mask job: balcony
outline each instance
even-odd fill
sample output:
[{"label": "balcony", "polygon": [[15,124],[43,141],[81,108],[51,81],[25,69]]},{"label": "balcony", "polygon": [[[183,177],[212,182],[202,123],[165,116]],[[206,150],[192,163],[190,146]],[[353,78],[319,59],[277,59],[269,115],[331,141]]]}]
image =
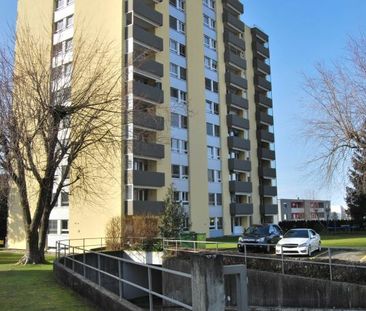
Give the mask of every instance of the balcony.
[{"label": "balcony", "polygon": [[225,77],[225,79],[226,83],[230,85],[240,89],[243,90],[247,89],[247,80],[238,75],[231,72],[226,72]]},{"label": "balcony", "polygon": [[277,196],[277,187],[269,186],[261,186],[260,189],[260,194],[263,196],[268,196],[273,197]]},{"label": "balcony", "polygon": [[136,97],[144,101],[145,101],[156,104],[160,104],[164,102],[164,92],[160,89],[140,82],[134,81],[133,84],[133,91],[134,97]]},{"label": "balcony", "polygon": [[275,151],[270,150],[265,148],[260,148],[258,154],[259,152],[259,158],[262,159],[271,160],[275,160]]},{"label": "balcony", "polygon": [[147,187],[152,188],[156,188],[165,186],[165,177],[164,173],[155,172],[147,171],[142,171],[134,170],[133,173],[133,182],[134,186]]},{"label": "balcony", "polygon": [[245,51],[245,41],[236,35],[228,31],[224,31],[224,39],[225,43],[226,43],[233,46],[238,49]]},{"label": "balcony", "polygon": [[277,215],[278,213],[278,206],[274,204],[266,204],[261,208],[263,208],[265,215]]},{"label": "balcony", "polygon": [[270,178],[276,178],[276,169],[272,168],[268,168],[260,167],[259,169],[259,173],[261,177]]},{"label": "balcony", "polygon": [[136,25],[130,25],[128,26],[127,27],[127,38],[133,38],[135,42],[143,46],[148,48],[159,52],[163,50],[163,39],[151,33]]},{"label": "balcony", "polygon": [[256,87],[260,88],[266,92],[271,91],[272,87],[271,82],[266,79],[262,77],[257,76],[256,78],[255,76],[255,83]]},{"label": "balcony", "polygon": [[165,155],[164,150],[164,145],[158,144],[137,141],[133,142],[133,151],[134,155],[143,157],[148,158],[159,159],[163,159]]},{"label": "balcony", "polygon": [[229,128],[250,129],[249,128],[249,120],[247,119],[245,119],[237,115],[230,114],[228,115],[227,116],[227,124]]},{"label": "balcony", "polygon": [[255,53],[253,54],[258,54],[265,58],[270,58],[268,57],[270,56],[269,49],[260,43],[255,41],[253,44],[253,48]]},{"label": "balcony", "polygon": [[246,139],[234,136],[230,136],[229,138],[228,136],[228,145],[229,149],[247,150],[248,152],[250,149],[250,141]]},{"label": "balcony", "polygon": [[226,94],[226,99],[227,105],[237,107],[235,108],[244,109],[248,109],[248,100],[240,96],[233,94]]},{"label": "balcony", "polygon": [[257,93],[255,96],[255,99],[256,103],[261,105],[267,108],[272,108],[273,105],[272,100],[272,99],[267,97],[267,96],[260,94]]},{"label": "balcony", "polygon": [[258,136],[261,141],[265,141],[271,143],[275,142],[274,141],[274,134],[269,132],[266,130],[259,130],[258,132]]},{"label": "balcony", "polygon": [[163,65],[160,63],[153,60],[143,60],[143,59],[140,61],[135,61],[134,64],[134,69],[135,71],[139,71],[159,78],[163,77]]},{"label": "balcony", "polygon": [[133,113],[133,121],[134,125],[140,127],[158,131],[160,131],[164,130],[164,118],[159,116],[153,115],[149,113],[140,111],[136,111],[134,112]]},{"label": "balcony", "polygon": [[259,121],[261,123],[269,125],[273,125],[273,116],[266,114],[268,113],[262,112],[257,111],[257,121]]},{"label": "balcony", "polygon": [[245,204],[237,203],[230,203],[230,212],[232,216],[251,215],[253,214],[253,204],[243,203]]},{"label": "balcony", "polygon": [[234,159],[230,159],[228,160],[229,170],[234,171],[241,171],[250,172],[251,170],[251,162],[247,160]]},{"label": "balcony", "polygon": [[241,70],[246,70],[247,66],[247,64],[246,60],[242,58],[238,55],[233,53],[233,52],[226,50],[224,55],[226,63],[231,65]]},{"label": "balcony", "polygon": [[229,181],[229,191],[233,193],[252,193],[252,184],[251,182],[233,181]]},{"label": "balcony", "polygon": [[133,215],[148,215],[146,214],[153,215],[160,215],[163,213],[164,209],[164,202],[160,201],[133,201]]},{"label": "balcony", "polygon": [[223,1],[226,6],[234,12],[239,15],[243,14],[244,10],[244,8],[242,4],[241,4],[239,0],[225,0]]},{"label": "balcony", "polygon": [[145,4],[146,3],[142,0],[128,0],[127,6],[128,4],[127,12],[133,11],[134,15],[155,26],[158,27],[163,25],[163,18],[162,14],[158,12],[151,7]]},{"label": "balcony", "polygon": [[270,75],[271,73],[271,71],[270,66],[263,61],[260,60],[256,58],[254,60],[254,65],[258,71],[259,71],[266,75]]},{"label": "balcony", "polygon": [[268,42],[269,38],[267,34],[260,30],[259,28],[255,27],[250,31],[252,31],[252,35],[259,39],[260,40],[264,42]]},{"label": "balcony", "polygon": [[233,29],[233,30],[238,32],[239,33],[243,33],[243,32],[245,28],[244,23],[237,17],[227,12],[224,12],[223,15],[223,22],[225,23]]}]

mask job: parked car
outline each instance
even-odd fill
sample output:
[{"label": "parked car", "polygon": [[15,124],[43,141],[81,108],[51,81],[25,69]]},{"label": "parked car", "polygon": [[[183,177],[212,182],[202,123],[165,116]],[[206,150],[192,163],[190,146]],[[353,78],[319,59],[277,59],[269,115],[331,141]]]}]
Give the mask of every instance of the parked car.
[{"label": "parked car", "polygon": [[292,229],[287,232],[281,240],[277,243],[276,248],[276,254],[280,256],[282,252],[285,255],[306,255],[311,256],[313,252],[317,250],[321,252],[321,239],[319,235],[314,230],[305,228],[300,228],[298,229]]},{"label": "parked car", "polygon": [[281,229],[278,225],[274,224],[265,224],[263,225],[253,225],[246,229],[243,234],[238,240],[237,247],[239,252],[244,252],[244,246],[246,243],[246,247],[251,247],[249,246],[265,249],[268,251],[270,250],[270,244],[275,244],[281,239],[283,234]]}]

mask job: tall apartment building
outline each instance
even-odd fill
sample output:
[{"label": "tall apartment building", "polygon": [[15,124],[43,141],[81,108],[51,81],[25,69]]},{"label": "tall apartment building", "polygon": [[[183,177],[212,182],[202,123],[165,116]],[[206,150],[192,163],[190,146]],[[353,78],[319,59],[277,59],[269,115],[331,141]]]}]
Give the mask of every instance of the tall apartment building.
[{"label": "tall apartment building", "polygon": [[[48,28],[50,35],[45,40],[64,53],[71,53],[74,29],[87,25],[88,35],[92,36],[93,32],[104,33],[106,38],[114,40],[120,48],[115,51],[120,57],[121,71],[127,70],[126,99],[120,103],[137,112],[128,117],[128,136],[120,155],[120,167],[115,167],[118,182],[112,189],[112,196],[92,208],[80,201],[65,193],[52,213],[49,239],[69,236],[72,238],[103,235],[106,222],[111,217],[122,213],[127,215],[160,214],[163,210],[163,199],[171,183],[175,189],[174,198],[180,202],[187,213],[192,230],[214,236],[237,234],[242,228],[254,223],[277,221],[278,214],[274,142],[268,37],[261,29],[247,27],[242,21],[243,5],[239,0],[54,0],[19,0],[19,24],[25,15],[33,29]],[[138,60],[141,54],[149,55],[148,59]]]},{"label": "tall apartment building", "polygon": [[280,205],[281,220],[325,220],[330,219],[331,205],[331,201],[325,200],[318,200],[302,199],[296,198],[298,199],[279,199]]}]

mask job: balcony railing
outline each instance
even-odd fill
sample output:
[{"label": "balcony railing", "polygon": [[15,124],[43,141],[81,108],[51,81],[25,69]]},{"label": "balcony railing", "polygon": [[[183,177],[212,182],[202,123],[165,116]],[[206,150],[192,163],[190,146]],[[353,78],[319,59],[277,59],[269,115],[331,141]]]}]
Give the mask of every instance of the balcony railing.
[{"label": "balcony railing", "polygon": [[135,15],[157,27],[162,26],[163,24],[163,18],[162,14],[158,12],[151,7],[145,4],[146,3],[142,0],[128,0],[128,7],[127,12],[133,11]]},{"label": "balcony railing", "polygon": [[235,181],[229,181],[229,191],[233,193],[252,193],[252,184],[251,182]]},{"label": "balcony railing", "polygon": [[160,201],[139,201],[135,200],[137,201],[133,201],[133,214],[136,215],[161,215],[164,211],[164,202]]},{"label": "balcony railing", "polygon": [[236,74],[231,72],[226,72],[225,77],[225,79],[226,83],[237,88],[244,90],[248,88],[247,80]]},{"label": "balcony railing", "polygon": [[224,31],[224,39],[225,43],[229,44],[243,51],[245,50],[245,44],[244,40],[229,31]]},{"label": "balcony railing", "polygon": [[136,97],[140,99],[151,103],[160,104],[164,102],[164,92],[160,89],[158,87],[154,87],[140,82],[134,81],[133,84],[133,93],[134,97]]},{"label": "balcony railing", "polygon": [[226,63],[231,65],[237,68],[242,70],[246,70],[247,66],[247,64],[246,60],[242,58],[238,55],[233,53],[233,52],[226,50],[224,55]]},{"label": "balcony railing", "polygon": [[234,171],[241,171],[250,172],[251,170],[251,162],[247,160],[233,159],[229,159],[228,162],[229,170]]},{"label": "balcony railing", "polygon": [[236,115],[231,114],[227,115],[227,123],[228,127],[233,128],[245,129],[249,129],[249,120],[244,118],[237,115]]},{"label": "balcony railing", "polygon": [[253,214],[253,204],[245,203],[230,203],[230,212],[232,216],[251,215]]},{"label": "balcony railing", "polygon": [[148,187],[152,187],[156,188],[165,186],[165,174],[163,173],[158,172],[144,171],[134,170],[133,173],[133,183],[135,186]]},{"label": "balcony railing", "polygon": [[226,98],[227,105],[233,106],[237,108],[244,109],[248,109],[248,100],[240,96],[233,94],[228,94],[227,93]]},{"label": "balcony railing", "polygon": [[137,141],[133,142],[133,152],[135,155],[144,157],[149,158],[160,159],[164,158],[164,145],[158,144]]},{"label": "balcony railing", "polygon": [[244,31],[244,23],[237,17],[233,15],[228,12],[224,12],[223,15],[223,20],[226,24],[239,33],[245,32]]},{"label": "balcony railing", "polygon": [[132,25],[127,26],[127,38],[133,38],[135,42],[141,45],[154,50],[158,51],[162,51],[163,49],[163,42],[162,38],[159,37],[154,34],[149,32],[138,26],[134,24]]},{"label": "balcony railing", "polygon": [[239,137],[234,136],[230,136],[229,138],[228,136],[228,145],[229,149],[247,150],[248,152],[250,149],[250,141],[246,139]]}]

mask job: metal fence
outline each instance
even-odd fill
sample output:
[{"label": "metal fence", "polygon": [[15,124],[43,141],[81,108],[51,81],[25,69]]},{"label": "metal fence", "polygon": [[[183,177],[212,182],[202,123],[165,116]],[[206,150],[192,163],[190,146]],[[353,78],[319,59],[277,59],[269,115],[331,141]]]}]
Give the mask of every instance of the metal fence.
[{"label": "metal fence", "polygon": [[[163,268],[158,266],[136,262],[132,260],[114,256],[100,252],[96,248],[100,250],[104,249],[106,240],[105,238],[87,238],[83,239],[63,240],[57,242],[56,256],[59,262],[65,266],[71,268],[76,273],[87,279],[87,269],[94,271],[97,275],[97,284],[103,288],[102,280],[102,276],[110,278],[118,282],[118,288],[119,298],[123,299],[123,284],[126,284],[142,291],[148,295],[149,301],[149,311],[154,310],[154,297],[160,298],[162,300],[184,308],[188,310],[192,310],[192,306],[167,296],[156,291],[153,288],[152,272],[153,270],[162,272],[189,279],[192,279],[192,275],[187,273],[177,271]],[[147,270],[148,286],[146,287],[126,279],[122,274],[122,265],[125,263],[146,268]],[[101,263],[103,259],[115,262],[118,267],[118,271],[115,275],[103,269]],[[87,262],[87,254],[94,254],[97,258],[96,264],[95,266]],[[77,269],[76,266],[81,266],[83,269]]]},{"label": "metal fence", "polygon": [[[232,247],[233,243],[227,242],[199,241],[177,240],[163,240],[163,247],[164,251],[184,252],[199,252],[204,250],[206,252],[220,253],[230,257],[237,257],[244,259],[244,263],[250,268],[248,261],[252,259],[257,260],[261,260],[274,262],[280,264],[280,271],[275,271],[286,275],[286,266],[291,263],[296,265],[298,267],[309,265],[317,265],[322,268],[318,270],[324,272],[324,267],[328,273],[329,280],[335,280],[334,274],[334,270],[338,268],[358,270],[365,276],[363,279],[366,283],[366,261],[364,265],[360,264],[356,264],[353,262],[344,262],[334,257],[336,253],[343,252],[348,252],[353,250],[364,251],[366,256],[366,248],[340,248],[330,247],[326,248],[322,247],[321,255],[323,256],[321,260],[315,260],[317,257],[304,257],[299,260],[299,256],[288,256],[284,255],[282,249],[280,255],[275,256],[261,255],[252,252],[248,252],[248,249],[259,248],[261,247],[266,250],[269,248],[275,248],[276,244],[260,244],[240,243],[244,246],[244,250],[242,254],[236,251],[234,252],[227,252],[231,249],[236,249],[236,247]],[[336,279],[340,281],[347,281],[347,276],[343,274],[344,280]],[[319,275],[309,275],[313,277],[319,277]],[[292,271],[290,274],[296,274],[296,271]]]}]

